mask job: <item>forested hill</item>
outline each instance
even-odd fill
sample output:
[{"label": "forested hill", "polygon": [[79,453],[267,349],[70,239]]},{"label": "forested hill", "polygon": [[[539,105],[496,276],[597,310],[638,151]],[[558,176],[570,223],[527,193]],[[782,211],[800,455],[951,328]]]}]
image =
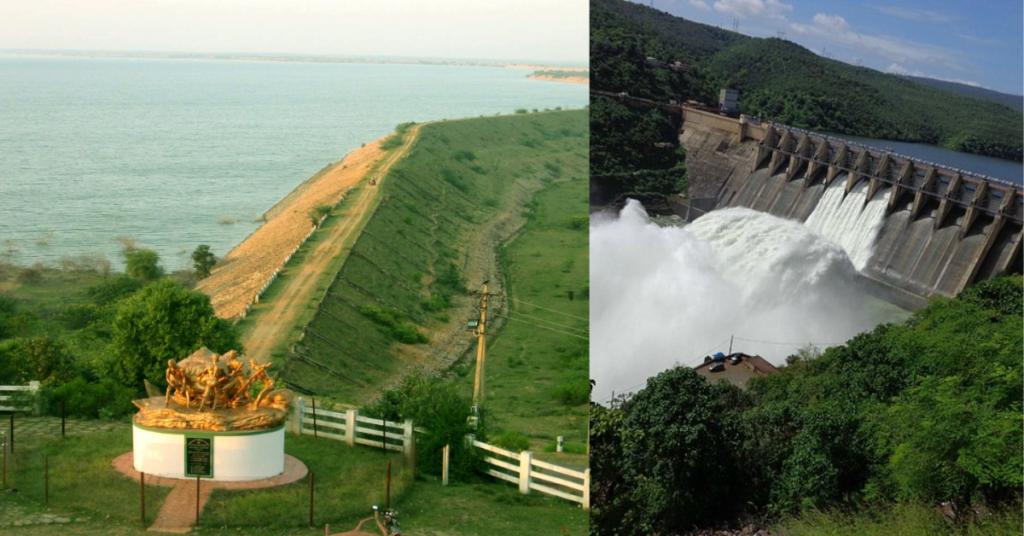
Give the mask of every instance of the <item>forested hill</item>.
[{"label": "forested hill", "polygon": [[[593,48],[595,39],[615,42],[631,37],[647,56],[666,62],[682,61],[690,66],[691,79],[699,81],[700,86],[667,93],[667,97],[697,98],[710,104],[719,87],[731,87],[739,90],[741,112],[801,128],[874,138],[934,144],[954,150],[1020,161],[1024,160],[1024,116],[994,102],[961,95],[892,75],[824,58],[792,42],[774,38],[753,38],[676,17],[651,8],[622,0],[591,0],[591,31]],[[609,87],[617,78],[600,75],[626,69],[609,61],[603,66],[593,64],[593,88],[630,92],[629,88]]]},{"label": "forested hill", "polygon": [[910,80],[965,96],[983,99],[998,103],[1020,112],[1024,112],[1024,98],[1020,95],[1016,95],[1004,93],[981,87],[954,82],[923,77],[904,75],[902,77]]}]

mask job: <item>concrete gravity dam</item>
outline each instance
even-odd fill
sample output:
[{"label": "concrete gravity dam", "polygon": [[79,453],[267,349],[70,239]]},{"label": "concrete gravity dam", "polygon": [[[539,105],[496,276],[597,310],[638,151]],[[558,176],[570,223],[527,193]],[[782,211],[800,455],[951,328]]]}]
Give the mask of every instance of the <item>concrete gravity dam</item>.
[{"label": "concrete gravity dam", "polygon": [[738,120],[680,106],[684,117],[682,141],[688,152],[687,163],[693,181],[690,198],[672,204],[677,213],[692,221],[707,211],[732,207],[745,207],[801,223],[842,246],[861,275],[888,298],[907,307],[921,306],[930,296],[953,296],[975,282],[1007,272],[1021,272],[1024,195],[1020,186],[825,136],[771,124],[753,124],[742,117]]}]

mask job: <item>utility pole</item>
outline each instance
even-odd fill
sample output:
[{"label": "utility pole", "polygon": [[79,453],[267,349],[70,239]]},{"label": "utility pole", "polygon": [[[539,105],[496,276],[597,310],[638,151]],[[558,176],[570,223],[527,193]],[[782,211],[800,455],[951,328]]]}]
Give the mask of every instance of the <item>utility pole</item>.
[{"label": "utility pole", "polygon": [[730,338],[729,351],[729,355],[732,355],[733,341],[733,335],[731,335]]},{"label": "utility pole", "polygon": [[483,290],[479,293],[481,296],[480,317],[476,332],[478,339],[476,370],[474,385],[473,406],[479,409],[483,404],[485,400],[485,388],[486,336],[489,335],[486,331],[486,324],[487,304],[489,296],[500,296],[500,293],[488,293],[488,280],[483,283]]}]

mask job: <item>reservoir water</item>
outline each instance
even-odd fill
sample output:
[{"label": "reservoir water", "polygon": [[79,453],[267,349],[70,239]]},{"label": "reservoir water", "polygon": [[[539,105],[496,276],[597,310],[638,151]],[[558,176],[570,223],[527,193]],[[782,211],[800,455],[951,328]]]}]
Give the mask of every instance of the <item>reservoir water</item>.
[{"label": "reservoir water", "polygon": [[258,227],[256,219],[305,179],[362,144],[390,133],[398,123],[513,113],[516,109],[579,108],[589,103],[588,88],[584,85],[529,80],[525,70],[488,67],[181,60],[0,57],[0,259],[20,264],[55,263],[63,256],[101,252],[117,267],[123,265],[118,237],[132,237],[139,246],[157,250],[167,271],[187,267],[189,254],[198,244],[208,244],[220,258]]},{"label": "reservoir water", "polygon": [[932,145],[857,137],[843,134],[829,134],[830,136],[881,149],[890,149],[894,152],[918,159],[968,171],[1015,184],[1024,184],[1024,164],[1017,162],[991,157],[959,152]]}]

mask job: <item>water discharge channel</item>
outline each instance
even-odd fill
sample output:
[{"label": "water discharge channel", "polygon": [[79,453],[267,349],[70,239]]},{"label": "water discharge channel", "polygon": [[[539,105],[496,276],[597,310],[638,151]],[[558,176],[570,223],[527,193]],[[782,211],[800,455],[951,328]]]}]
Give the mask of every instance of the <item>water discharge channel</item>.
[{"label": "water discharge channel", "polygon": [[855,334],[906,314],[865,294],[857,268],[871,256],[874,239],[884,215],[876,201],[865,203],[865,192],[858,188],[843,198],[841,188],[830,188],[805,224],[745,208],[729,208],[711,212],[685,227],[660,226],[651,221],[641,204],[631,199],[618,216],[594,215],[591,227],[591,375],[597,382],[593,399],[604,402],[612,393],[638,389],[648,377],[675,365],[696,366],[711,352],[728,351],[731,336],[734,351],[761,355],[777,365],[808,343],[822,348],[843,343]]}]

